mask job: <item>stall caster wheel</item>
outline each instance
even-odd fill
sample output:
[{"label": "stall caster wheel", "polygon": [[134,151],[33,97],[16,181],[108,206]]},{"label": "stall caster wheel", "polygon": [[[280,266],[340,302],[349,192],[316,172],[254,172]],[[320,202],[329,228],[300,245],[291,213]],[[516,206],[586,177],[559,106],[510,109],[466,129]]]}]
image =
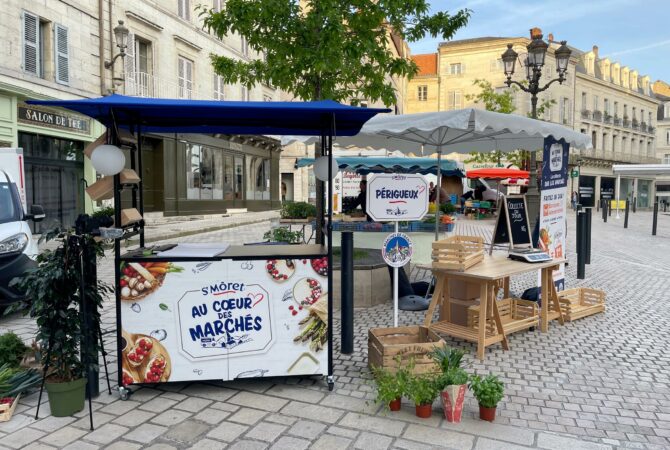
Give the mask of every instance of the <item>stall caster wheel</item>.
[{"label": "stall caster wheel", "polygon": [[132,393],[133,392],[129,389],[121,386],[119,387],[119,391],[120,399],[123,401],[127,401]]},{"label": "stall caster wheel", "polygon": [[329,376],[327,377],[328,389],[329,391],[333,391],[334,389],[334,378],[333,376]]}]

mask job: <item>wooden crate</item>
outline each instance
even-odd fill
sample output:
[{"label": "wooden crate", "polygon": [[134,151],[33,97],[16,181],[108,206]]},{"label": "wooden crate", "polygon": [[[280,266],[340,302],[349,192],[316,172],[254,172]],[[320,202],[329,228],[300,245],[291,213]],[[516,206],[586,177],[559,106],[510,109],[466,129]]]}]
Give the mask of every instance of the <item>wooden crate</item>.
[{"label": "wooden crate", "polygon": [[409,326],[411,327],[383,328],[373,328],[369,330],[368,341],[368,367],[382,367],[394,373],[398,370],[398,364],[395,357],[400,357],[400,366],[405,366],[414,357],[415,367],[413,373],[418,374],[422,373],[437,372],[441,370],[428,354],[436,347],[445,346],[445,341],[427,327],[419,326]]},{"label": "wooden crate", "polygon": [[558,292],[559,303],[565,320],[570,321],[582,318],[586,316],[606,311],[605,310],[605,292],[600,290],[580,287],[566,290]]},{"label": "wooden crate", "polygon": [[484,260],[484,247],[483,238],[474,236],[457,236],[459,235],[440,240],[432,243],[432,251],[433,269],[464,271],[468,268]]},{"label": "wooden crate", "polygon": [[19,401],[21,394],[18,394],[14,399],[13,404],[6,404],[0,405],[0,422],[5,422],[10,420]]},{"label": "wooden crate", "polygon": [[[499,311],[504,333],[509,334],[531,328],[537,326],[539,322],[539,309],[536,302],[514,298],[506,298],[496,302]],[[472,306],[468,308],[468,327],[474,328],[478,328],[479,324],[479,306]],[[496,332],[496,325],[491,311],[491,316],[487,322],[487,332]]]}]

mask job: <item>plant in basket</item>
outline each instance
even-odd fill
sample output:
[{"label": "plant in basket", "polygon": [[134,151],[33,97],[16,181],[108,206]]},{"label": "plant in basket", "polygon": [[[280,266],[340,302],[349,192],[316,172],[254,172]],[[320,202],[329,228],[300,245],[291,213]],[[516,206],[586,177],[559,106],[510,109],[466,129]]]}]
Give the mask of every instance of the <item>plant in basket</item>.
[{"label": "plant in basket", "polygon": [[463,408],[466,386],[468,382],[469,376],[465,370],[460,367],[464,352],[459,349],[454,349],[445,345],[436,348],[429,354],[441,369],[441,374],[437,379],[438,386],[443,406],[445,417],[448,422],[460,422]]},{"label": "plant in basket", "polygon": [[17,367],[23,359],[29,349],[24,343],[19,336],[11,331],[0,335],[0,366],[7,364],[12,367]]},{"label": "plant in basket", "polygon": [[0,364],[0,422],[9,420],[15,408],[21,393],[36,385],[42,379],[36,370],[31,370],[19,369],[9,364]]},{"label": "plant in basket", "polygon": [[35,319],[38,329],[36,337],[42,350],[40,356],[52,415],[58,417],[69,416],[83,409],[84,404],[86,380],[84,376],[88,368],[97,367],[97,358],[99,342],[96,338],[100,322],[99,310],[104,296],[114,291],[107,285],[99,281],[94,286],[89,282],[86,287],[84,300],[93,319],[90,334],[90,344],[87,351],[82,351],[83,334],[81,305],[82,301],[80,288],[81,278],[80,245],[86,245],[91,253],[97,257],[104,256],[102,245],[90,236],[78,237],[71,231],[63,231],[56,229],[45,234],[39,241],[56,239],[59,243],[56,249],[43,251],[37,258],[37,267],[27,272],[18,283],[30,300],[30,316]]},{"label": "plant in basket", "polygon": [[372,370],[377,394],[375,400],[376,403],[382,405],[392,411],[399,411],[401,408],[401,399],[407,392],[409,379],[411,375],[409,371],[405,368],[400,366],[400,358],[395,358],[399,365],[396,373],[382,367],[373,367]]},{"label": "plant in basket", "polygon": [[480,419],[492,422],[495,418],[497,404],[504,398],[504,384],[497,376],[490,374],[483,378],[476,375],[471,378],[470,384],[470,388],[478,402],[480,410]]},{"label": "plant in basket", "polygon": [[439,394],[439,387],[435,375],[427,373],[425,374],[411,375],[408,381],[407,391],[407,395],[414,401],[416,410],[415,412],[417,417],[424,418],[429,418],[432,414],[432,404]]}]

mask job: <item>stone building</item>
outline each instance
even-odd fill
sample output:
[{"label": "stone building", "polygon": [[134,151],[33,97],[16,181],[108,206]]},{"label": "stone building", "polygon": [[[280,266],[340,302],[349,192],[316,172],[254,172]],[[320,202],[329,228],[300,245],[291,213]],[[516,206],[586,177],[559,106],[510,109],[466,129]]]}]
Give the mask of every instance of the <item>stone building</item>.
[{"label": "stone building", "polygon": [[656,149],[657,155],[662,164],[670,164],[670,85],[664,81],[658,80],[653,85],[652,89],[656,97],[660,102],[657,113],[656,141],[657,145]]},{"label": "stone building", "polygon": [[[572,152],[571,164],[580,164],[583,182],[593,184],[598,201],[602,190],[607,193],[613,186],[611,165],[617,163],[656,163],[656,113],[658,102],[652,94],[649,77],[640,75],[637,71],[598,55],[598,48],[594,46],[591,51],[586,52],[573,48],[565,81],[561,84],[555,83],[547,90],[539,94],[539,104],[544,100],[551,100],[553,105],[546,110],[541,119],[562,124],[593,136],[594,150]],[[436,53],[412,56],[422,68],[419,76],[408,82],[406,112],[417,112],[451,110],[467,107],[479,107],[471,97],[480,92],[480,88],[473,84],[476,79],[488,80],[497,91],[507,90],[501,57],[509,42],[522,58],[530,41],[526,38],[483,37],[440,43]],[[653,196],[652,179],[622,179],[621,193],[636,198],[639,207],[648,207]],[[554,52],[560,44],[549,34],[550,45],[545,60],[542,79],[543,83],[557,77]],[[516,114],[528,115],[531,109],[530,94],[517,90],[513,97]],[[513,79],[520,82],[525,79],[525,69],[518,63]],[[578,179],[573,179],[571,189],[576,190]]]}]

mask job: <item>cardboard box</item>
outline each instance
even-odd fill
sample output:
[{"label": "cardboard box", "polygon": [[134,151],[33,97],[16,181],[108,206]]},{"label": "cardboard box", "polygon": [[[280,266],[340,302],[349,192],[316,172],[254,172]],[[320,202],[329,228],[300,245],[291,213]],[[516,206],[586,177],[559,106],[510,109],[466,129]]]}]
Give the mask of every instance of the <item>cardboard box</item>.
[{"label": "cardboard box", "polygon": [[133,208],[123,209],[121,212],[121,225],[124,226],[141,221],[143,218],[137,209]]},{"label": "cardboard box", "polygon": [[[105,200],[113,198],[113,176],[104,176],[85,189],[93,201]],[[120,180],[121,184],[135,184],[139,183],[140,179],[134,170],[130,169],[123,169],[120,174]]]},{"label": "cardboard box", "polygon": [[469,300],[478,299],[480,296],[480,285],[477,283],[471,283],[465,282],[461,280],[450,280],[449,282],[450,294],[451,298],[465,300]]},{"label": "cardboard box", "polygon": [[469,300],[461,300],[452,298],[450,303],[451,309],[451,322],[458,325],[467,326],[468,318],[468,308],[472,306],[479,306],[479,299]]}]

